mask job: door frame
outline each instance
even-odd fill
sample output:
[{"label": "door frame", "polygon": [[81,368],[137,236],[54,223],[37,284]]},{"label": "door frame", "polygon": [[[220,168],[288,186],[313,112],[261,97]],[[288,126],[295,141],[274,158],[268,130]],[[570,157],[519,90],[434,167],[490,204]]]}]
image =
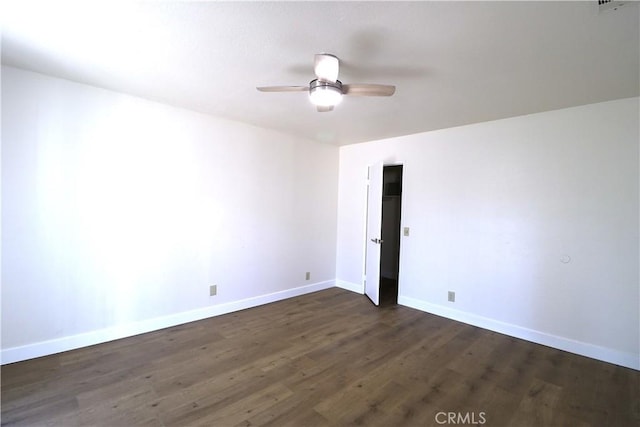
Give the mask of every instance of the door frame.
[{"label": "door frame", "polygon": [[[404,228],[404,207],[405,193],[404,189],[405,179],[406,163],[402,161],[392,161],[390,162],[382,161],[383,175],[384,177],[384,168],[388,166],[402,166],[402,174],[401,181],[402,191],[400,197],[401,208],[400,215],[400,236],[398,260],[398,277],[397,281],[398,289],[398,298],[400,298],[402,269],[401,270],[402,263],[401,263],[403,251],[403,241],[404,236],[403,232]],[[364,235],[363,244],[362,282],[362,291],[366,296],[366,276],[367,254],[368,228],[368,216],[369,186],[369,168],[377,163],[366,165],[366,172],[364,189],[365,193],[363,235]],[[382,200],[379,201],[382,205]],[[378,288],[380,285],[378,281]]]}]

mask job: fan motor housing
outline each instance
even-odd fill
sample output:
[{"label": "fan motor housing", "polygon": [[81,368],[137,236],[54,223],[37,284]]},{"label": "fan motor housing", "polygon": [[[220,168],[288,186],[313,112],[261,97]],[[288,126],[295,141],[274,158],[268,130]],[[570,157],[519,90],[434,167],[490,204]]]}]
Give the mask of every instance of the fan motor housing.
[{"label": "fan motor housing", "polygon": [[337,89],[341,93],[343,93],[342,88],[342,83],[338,80],[335,82],[326,81],[317,79],[315,79],[310,82],[310,92],[317,90],[322,90],[328,88]]}]

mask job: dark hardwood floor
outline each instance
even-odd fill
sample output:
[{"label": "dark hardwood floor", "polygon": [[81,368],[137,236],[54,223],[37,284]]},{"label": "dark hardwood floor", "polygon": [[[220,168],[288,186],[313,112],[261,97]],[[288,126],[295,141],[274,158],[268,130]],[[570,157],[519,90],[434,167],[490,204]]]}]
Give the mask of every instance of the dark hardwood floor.
[{"label": "dark hardwood floor", "polygon": [[281,426],[351,425],[408,426],[458,425],[515,426],[636,426],[640,424],[640,372],[541,346],[397,305],[375,308],[366,297],[335,288],[256,308],[65,353],[2,366],[2,425],[119,426],[184,426],[189,425],[234,426],[264,425]]}]

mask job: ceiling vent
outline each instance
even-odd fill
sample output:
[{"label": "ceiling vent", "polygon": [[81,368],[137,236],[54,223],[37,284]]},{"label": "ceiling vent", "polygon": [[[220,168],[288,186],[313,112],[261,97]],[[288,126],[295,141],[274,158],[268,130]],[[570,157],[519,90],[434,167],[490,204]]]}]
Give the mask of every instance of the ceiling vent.
[{"label": "ceiling vent", "polygon": [[624,1],[608,0],[598,0],[598,4],[599,12],[601,13],[614,10],[617,10],[626,4]]}]

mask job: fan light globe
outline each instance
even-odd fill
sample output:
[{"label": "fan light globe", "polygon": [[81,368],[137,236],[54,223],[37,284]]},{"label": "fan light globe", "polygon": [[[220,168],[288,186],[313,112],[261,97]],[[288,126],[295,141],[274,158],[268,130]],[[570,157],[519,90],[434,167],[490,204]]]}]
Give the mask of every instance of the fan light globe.
[{"label": "fan light globe", "polygon": [[329,107],[334,106],[340,103],[342,99],[342,92],[340,83],[322,82],[314,81],[311,85],[309,93],[310,100],[314,105],[322,107]]}]

